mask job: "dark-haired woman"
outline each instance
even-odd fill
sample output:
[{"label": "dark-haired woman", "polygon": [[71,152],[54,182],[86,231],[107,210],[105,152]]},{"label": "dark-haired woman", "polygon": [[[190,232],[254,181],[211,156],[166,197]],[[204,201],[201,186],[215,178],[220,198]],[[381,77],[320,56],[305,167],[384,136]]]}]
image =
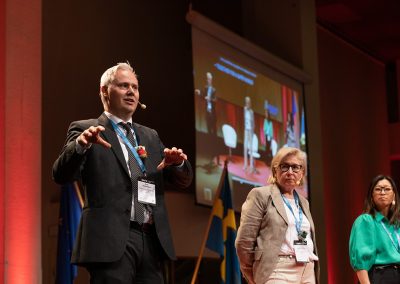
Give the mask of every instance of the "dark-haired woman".
[{"label": "dark-haired woman", "polygon": [[364,213],[357,218],[354,223],[351,232],[349,245],[350,261],[353,268],[356,272],[358,279],[361,284],[375,284],[379,283],[390,284],[400,284],[400,217],[399,196],[397,188],[392,178],[388,176],[380,175],[372,179],[365,201],[365,208]]}]

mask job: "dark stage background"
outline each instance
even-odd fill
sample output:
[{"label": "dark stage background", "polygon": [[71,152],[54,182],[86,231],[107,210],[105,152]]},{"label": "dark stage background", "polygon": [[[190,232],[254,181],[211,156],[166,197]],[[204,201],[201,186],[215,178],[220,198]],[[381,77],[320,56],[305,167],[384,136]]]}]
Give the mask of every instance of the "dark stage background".
[{"label": "dark stage background", "polygon": [[[364,194],[371,178],[378,173],[390,174],[392,169],[398,174],[399,140],[399,122],[389,124],[386,100],[386,66],[316,24],[314,0],[267,1],[261,0],[206,0],[156,1],[150,2],[129,0],[103,1],[70,1],[32,0],[27,7],[20,1],[8,1],[0,5],[0,63],[0,82],[4,82],[4,92],[0,92],[0,113],[4,118],[4,129],[0,127],[0,158],[4,157],[1,172],[0,200],[5,205],[0,214],[1,241],[4,245],[0,252],[5,278],[11,275],[9,271],[32,274],[43,283],[54,283],[59,200],[59,188],[51,181],[51,167],[61,148],[70,121],[99,116],[102,108],[98,92],[99,79],[104,70],[117,62],[129,60],[139,75],[141,99],[148,107],[147,111],[138,110],[133,119],[158,130],[165,146],[178,145],[186,151],[194,165],[195,144],[193,86],[190,26],[185,19],[191,3],[193,9],[278,57],[285,64],[299,68],[311,77],[304,87],[310,169],[310,190],[311,206],[317,229],[317,241],[321,265],[321,283],[355,283],[354,274],[348,262],[348,239],[352,222],[361,211]],[[209,207],[196,206],[193,185],[186,193],[169,190],[166,196],[178,258],[179,274],[184,271],[183,280],[191,271],[191,263],[197,254],[210,211]],[[32,242],[31,248],[26,232],[40,226],[39,243]],[[30,249],[24,250],[20,242],[11,242],[19,228]],[[213,254],[208,251],[206,255],[210,276],[217,263]],[[18,180],[27,176],[37,183],[29,183],[30,189],[21,187]],[[23,127],[12,123],[14,117],[26,119]],[[86,273],[81,272],[76,283],[87,283]],[[39,137],[32,136],[32,126],[39,127]],[[23,166],[24,174],[18,175],[19,165]],[[41,212],[30,210],[33,203]],[[30,82],[32,78],[38,78],[35,85]],[[14,94],[24,94],[23,100]],[[17,280],[7,278],[10,284]]]}]

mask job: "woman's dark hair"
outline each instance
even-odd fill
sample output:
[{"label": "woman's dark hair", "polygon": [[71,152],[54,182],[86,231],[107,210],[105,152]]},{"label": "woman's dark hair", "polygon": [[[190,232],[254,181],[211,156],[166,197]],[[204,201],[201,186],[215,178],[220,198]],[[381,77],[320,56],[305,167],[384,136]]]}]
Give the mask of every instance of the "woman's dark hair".
[{"label": "woman's dark hair", "polygon": [[399,197],[398,190],[394,181],[390,176],[382,175],[378,175],[371,181],[365,201],[364,213],[367,213],[373,216],[375,216],[377,209],[374,204],[372,194],[373,196],[374,189],[377,183],[382,180],[386,180],[390,182],[391,185],[394,192],[395,197],[394,195],[395,205],[390,206],[389,212],[387,217],[390,223],[396,225],[396,226],[400,226],[400,208],[399,204],[400,200]]}]

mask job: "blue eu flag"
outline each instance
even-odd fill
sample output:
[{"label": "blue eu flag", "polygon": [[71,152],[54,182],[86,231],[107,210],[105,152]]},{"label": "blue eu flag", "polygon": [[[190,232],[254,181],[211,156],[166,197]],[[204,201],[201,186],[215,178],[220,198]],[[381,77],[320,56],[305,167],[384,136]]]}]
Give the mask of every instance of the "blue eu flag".
[{"label": "blue eu flag", "polygon": [[81,215],[82,209],[81,202],[78,196],[79,192],[73,183],[63,185],[61,191],[61,195],[59,217],[58,242],[57,253],[56,284],[72,284],[77,274],[77,266],[71,264],[71,255]]}]

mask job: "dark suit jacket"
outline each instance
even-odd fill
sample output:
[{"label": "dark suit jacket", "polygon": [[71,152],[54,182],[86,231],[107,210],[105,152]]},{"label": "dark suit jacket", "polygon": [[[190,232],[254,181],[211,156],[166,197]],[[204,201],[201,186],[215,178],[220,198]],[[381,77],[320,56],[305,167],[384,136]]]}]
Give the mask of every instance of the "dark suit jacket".
[{"label": "dark suit jacket", "polygon": [[[71,123],[63,150],[53,166],[53,178],[59,184],[80,180],[83,186],[85,201],[72,257],[72,263],[81,264],[99,262],[112,262],[118,260],[122,255],[127,243],[130,225],[130,216],[132,196],[132,187],[127,165],[116,133],[106,115],[102,114],[98,119],[83,120]],[[162,161],[164,146],[160,140],[156,131],[147,127],[134,123],[133,125],[139,145],[145,146],[148,156],[144,161],[147,172],[147,177],[155,181],[156,185],[156,203],[152,213],[158,239],[165,254],[160,254],[173,260],[175,256],[164,198],[164,181],[169,181],[175,186],[182,188],[187,187],[192,181],[192,170],[188,161],[180,168],[172,166],[168,167],[161,171],[157,171],[156,167]],[[106,129],[101,133],[102,137],[112,145],[111,150],[95,143],[83,155],[76,153],[75,140],[87,127],[103,125]]]}]

